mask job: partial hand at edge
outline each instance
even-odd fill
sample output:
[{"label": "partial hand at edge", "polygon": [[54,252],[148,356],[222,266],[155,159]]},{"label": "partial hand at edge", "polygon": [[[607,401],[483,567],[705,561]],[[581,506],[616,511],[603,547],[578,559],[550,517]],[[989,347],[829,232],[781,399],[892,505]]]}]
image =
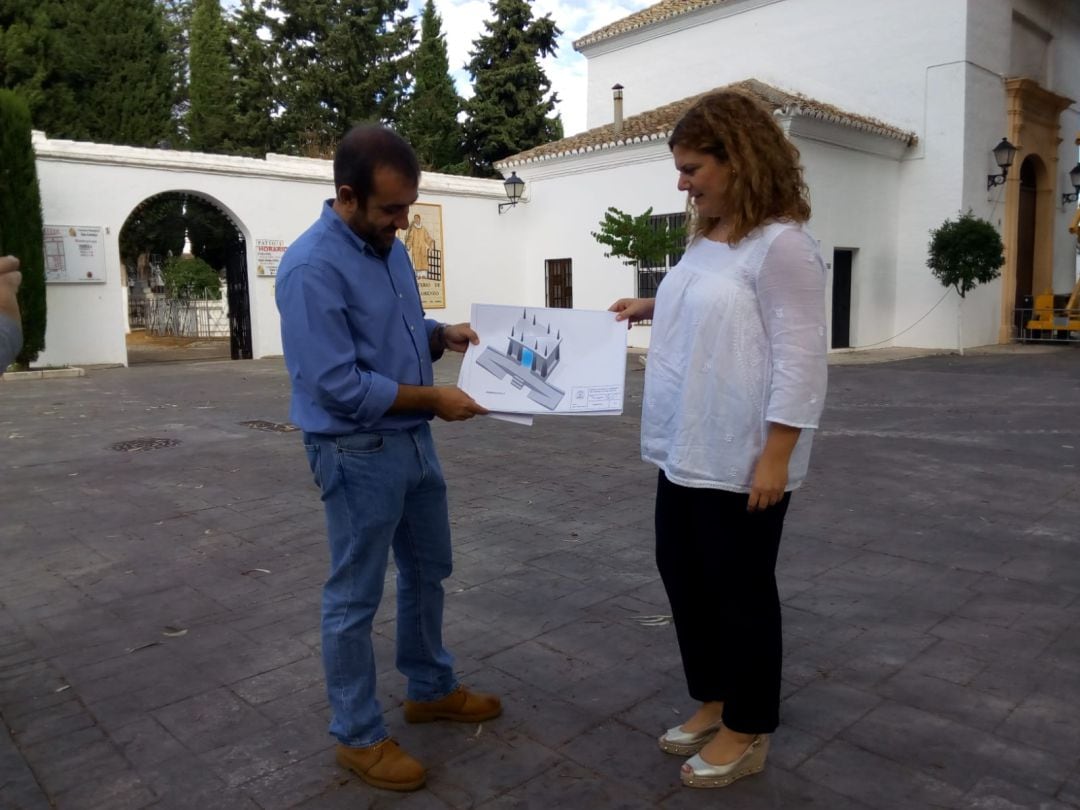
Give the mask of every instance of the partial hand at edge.
[{"label": "partial hand at edge", "polygon": [[18,259],[12,256],[2,256],[0,260],[0,314],[3,314],[16,321],[20,320],[20,314],[17,295],[22,279],[21,273],[19,271],[20,263]]},{"label": "partial hand at edge", "polygon": [[651,298],[624,298],[618,300],[611,305],[608,310],[616,313],[616,321],[626,320],[628,328],[635,322],[651,319],[654,313],[655,299]]}]

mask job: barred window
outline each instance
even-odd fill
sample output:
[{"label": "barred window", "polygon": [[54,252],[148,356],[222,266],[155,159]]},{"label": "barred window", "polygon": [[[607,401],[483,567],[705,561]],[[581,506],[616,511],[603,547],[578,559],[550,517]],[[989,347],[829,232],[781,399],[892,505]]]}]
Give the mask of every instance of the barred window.
[{"label": "barred window", "polygon": [[546,306],[554,308],[572,308],[572,259],[550,259],[545,261],[546,291]]},{"label": "barred window", "polygon": [[[659,285],[668,271],[681,259],[684,251],[678,250],[667,255],[662,262],[654,266],[642,266],[637,273],[637,296],[645,298],[655,297]],[[685,213],[668,214],[651,216],[649,222],[651,227],[655,230],[666,228],[678,228],[685,227],[687,218]]]}]

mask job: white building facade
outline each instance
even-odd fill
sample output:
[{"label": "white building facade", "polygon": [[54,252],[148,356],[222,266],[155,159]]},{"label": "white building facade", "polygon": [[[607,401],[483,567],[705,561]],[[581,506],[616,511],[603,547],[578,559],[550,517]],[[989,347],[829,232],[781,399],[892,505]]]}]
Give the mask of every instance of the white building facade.
[{"label": "white building facade", "polygon": [[[956,347],[959,297],[943,289],[926,266],[929,230],[967,210],[996,224],[1007,247],[1002,279],[970,293],[962,309],[966,347],[1009,340],[1014,334],[1015,308],[1034,293],[1069,293],[1075,283],[1076,237],[1068,231],[1076,205],[1061,203],[1062,193],[1073,191],[1066,176],[1077,161],[1076,135],[1080,121],[1080,4],[1046,0],[871,0],[856,4],[841,0],[665,0],[574,43],[588,61],[588,132],[511,157],[499,164],[504,173],[515,170],[530,190],[528,242],[524,245],[528,288],[537,296],[544,286],[546,261],[571,260],[575,307],[606,307],[614,297],[637,293],[633,270],[608,257],[590,236],[610,204],[635,215],[652,206],[655,215],[685,210],[665,140],[673,121],[665,107],[717,87],[749,82],[780,98],[772,106],[802,155],[814,213],[810,226],[831,269],[830,317],[834,346]],[[1000,172],[990,152],[1004,136],[1020,150],[1004,184],[987,189],[987,176]],[[622,85],[624,127],[615,132],[612,87]],[[633,342],[647,346],[648,328],[634,331]]]}]

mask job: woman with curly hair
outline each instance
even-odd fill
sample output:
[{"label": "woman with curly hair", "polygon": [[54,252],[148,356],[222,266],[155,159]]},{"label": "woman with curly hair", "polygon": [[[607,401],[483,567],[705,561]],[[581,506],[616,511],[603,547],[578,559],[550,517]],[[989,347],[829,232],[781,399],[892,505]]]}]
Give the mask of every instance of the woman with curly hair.
[{"label": "woman with curly hair", "polygon": [[690,242],[683,257],[662,282],[655,299],[621,299],[610,307],[621,321],[653,320],[642,414],[642,457],[660,467],[655,512],[657,564],[670,602],[690,697],[701,704],[686,721],[658,739],[662,751],[690,757],[680,770],[683,784],[694,787],[721,787],[764,768],[770,734],[778,725],[782,649],[780,604],[775,578],[777,552],[792,491],[802,483],[826,393],[825,269],[815,241],[802,226],[811,216],[798,153],[764,106],[738,91],[717,91],[699,98],[676,124],[669,142],[679,177],[678,188],[687,193],[693,219]]}]

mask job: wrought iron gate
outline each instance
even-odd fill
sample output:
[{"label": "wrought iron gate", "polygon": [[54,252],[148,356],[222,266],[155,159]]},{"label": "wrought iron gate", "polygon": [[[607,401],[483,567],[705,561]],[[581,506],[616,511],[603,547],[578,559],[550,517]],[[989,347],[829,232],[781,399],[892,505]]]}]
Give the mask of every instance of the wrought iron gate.
[{"label": "wrought iron gate", "polygon": [[241,236],[230,246],[226,258],[226,276],[228,295],[231,359],[249,359],[253,357],[248,285],[246,242]]}]

